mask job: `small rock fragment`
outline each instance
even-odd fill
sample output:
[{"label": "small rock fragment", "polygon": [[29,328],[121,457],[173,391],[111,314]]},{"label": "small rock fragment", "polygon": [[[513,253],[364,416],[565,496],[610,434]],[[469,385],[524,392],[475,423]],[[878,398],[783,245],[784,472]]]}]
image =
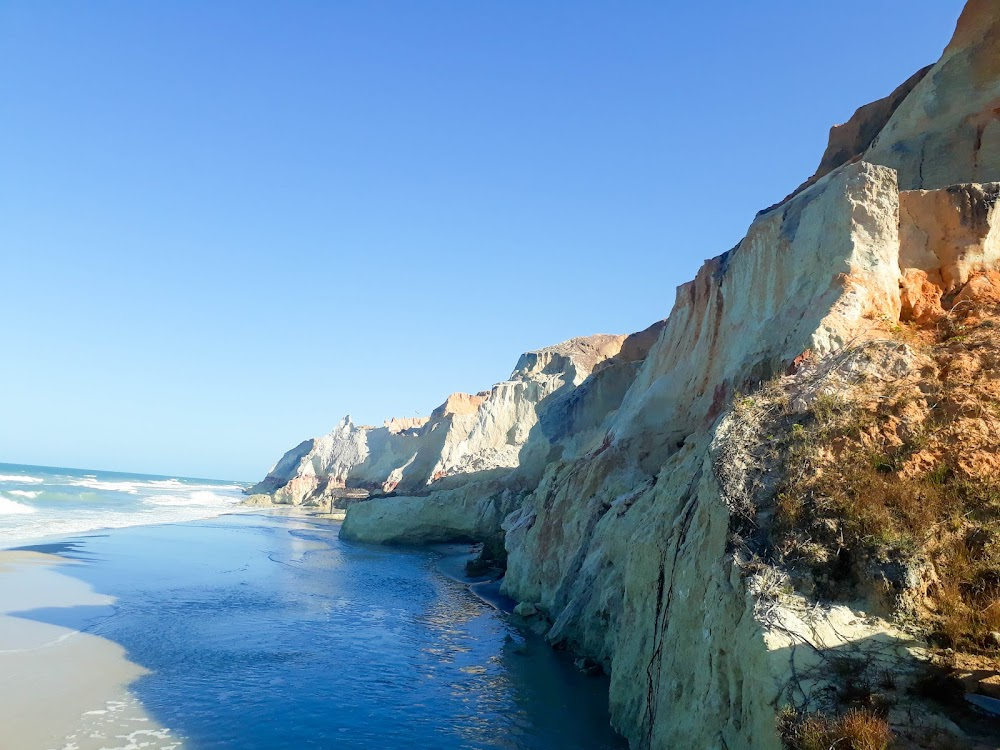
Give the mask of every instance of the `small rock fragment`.
[{"label": "small rock fragment", "polygon": [[528,618],[538,615],[538,608],[532,602],[521,602],[514,608],[513,613],[521,617]]}]

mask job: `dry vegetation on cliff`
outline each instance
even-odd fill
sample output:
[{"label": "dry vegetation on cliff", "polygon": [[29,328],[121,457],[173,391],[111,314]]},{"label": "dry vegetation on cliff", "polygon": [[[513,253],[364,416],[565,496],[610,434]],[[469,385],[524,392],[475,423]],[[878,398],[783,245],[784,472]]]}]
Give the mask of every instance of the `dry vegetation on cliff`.
[{"label": "dry vegetation on cliff", "polygon": [[812,715],[801,718],[791,714],[782,717],[782,734],[787,745],[793,750],[828,750],[832,748],[840,748],[844,750],[886,750],[892,740],[892,734],[888,724],[883,718],[863,709],[851,709],[842,716],[833,718],[817,715]]},{"label": "dry vegetation on cliff", "polygon": [[933,642],[942,647],[996,653],[1000,643],[993,634],[1000,630],[1000,454],[996,441],[1000,404],[1000,306],[971,303],[959,306],[927,328],[903,325],[895,333],[912,364],[906,377],[887,380],[871,379],[844,390],[821,389],[784,438],[787,443],[785,480],[776,495],[772,554],[786,567],[809,575],[797,577],[815,587],[812,593],[828,600],[865,594],[887,614],[907,615],[927,630]]},{"label": "dry vegetation on cliff", "polygon": [[[1000,672],[1000,443],[1000,306],[994,294],[964,300],[929,320],[879,326],[877,336],[858,341],[819,363],[804,362],[797,374],[776,379],[735,402],[727,439],[741,443],[746,491],[733,498],[735,543],[758,569],[766,569],[811,600],[856,602],[926,640],[937,649],[935,662],[952,667],[973,660],[979,677]],[[845,682],[864,689],[840,689],[831,714],[785,717],[784,740],[792,748],[824,747],[839,739],[838,747],[887,747],[889,740],[854,740],[849,733],[865,724],[877,739],[890,704],[904,698],[896,686],[882,691],[873,679],[857,680],[853,669]],[[719,453],[728,458],[732,446],[723,441]],[[932,681],[954,684],[940,673]]]}]

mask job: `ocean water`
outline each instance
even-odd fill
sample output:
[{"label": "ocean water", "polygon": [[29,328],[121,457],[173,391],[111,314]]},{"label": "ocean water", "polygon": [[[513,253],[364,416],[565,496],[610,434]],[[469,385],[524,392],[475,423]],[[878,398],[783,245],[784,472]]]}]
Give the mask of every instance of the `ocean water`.
[{"label": "ocean water", "polygon": [[59,536],[88,531],[141,525],[190,521],[242,510],[237,504],[243,499],[243,486],[233,482],[9,464],[0,464],[0,549],[47,536]]},{"label": "ocean water", "polygon": [[[582,676],[568,653],[554,651],[541,638],[517,629],[505,615],[475,595],[469,586],[444,574],[448,561],[440,551],[369,546],[338,540],[336,524],[320,519],[279,515],[258,510],[191,520],[185,513],[231,510],[236,485],[177,479],[4,467],[4,496],[33,511],[14,511],[3,518],[5,538],[23,537],[20,520],[45,533],[45,542],[19,546],[57,554],[68,560],[58,573],[83,580],[96,592],[114,597],[113,605],[55,607],[15,613],[18,617],[86,632],[121,645],[130,660],[149,671],[130,686],[128,698],[89,707],[77,724],[53,749],[262,750],[317,748],[344,750],[610,750],[628,747],[609,725],[606,678]],[[79,531],[52,538],[57,510],[88,514]],[[135,712],[140,709],[160,729],[136,731]],[[34,497],[9,492],[33,487]]]}]

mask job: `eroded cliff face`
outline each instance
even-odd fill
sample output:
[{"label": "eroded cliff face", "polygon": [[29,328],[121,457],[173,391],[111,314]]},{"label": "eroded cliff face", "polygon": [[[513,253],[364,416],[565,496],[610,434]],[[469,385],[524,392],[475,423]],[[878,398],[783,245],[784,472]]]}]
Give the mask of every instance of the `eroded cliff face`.
[{"label": "eroded cliff face", "polygon": [[637,747],[778,747],[774,711],[786,687],[788,654],[769,645],[738,559],[731,552],[729,535],[734,491],[720,484],[711,453],[718,419],[734,392],[747,391],[792,367],[806,355],[820,358],[858,338],[874,335],[899,313],[899,193],[893,171],[862,162],[844,167],[754,223],[745,240],[725,257],[708,262],[693,283],[681,288],[673,311],[616,414],[608,421],[605,441],[592,453],[550,464],[541,484],[505,522],[509,562],[503,589],[516,598],[533,602],[548,622],[547,636],[603,660],[612,675],[612,717]]},{"label": "eroded cliff face", "polygon": [[[880,601],[871,591],[858,590],[859,601],[826,608],[781,586],[782,572],[756,564],[754,547],[741,544],[735,529],[764,526],[760,509],[773,500],[766,486],[747,488],[759,454],[775,438],[764,429],[741,442],[732,440],[741,416],[719,406],[734,392],[752,393],[760,382],[785,373],[781,387],[804,403],[817,396],[816,374],[843,355],[896,337],[902,297],[915,271],[929,286],[923,293],[941,315],[963,302],[996,301],[999,288],[991,253],[996,185],[964,185],[915,195],[898,192],[894,171],[862,162],[840,169],[777,211],[759,218],[742,244],[724,259],[710,261],[693,284],[680,290],[677,304],[596,450],[586,455],[551,463],[539,487],[504,522],[509,560],[503,589],[515,598],[532,603],[533,619],[553,642],[562,642],[603,662],[611,675],[613,720],[637,747],[779,747],[776,712],[783,704],[802,710],[831,709],[822,696],[836,693],[832,664],[857,658],[873,671],[890,669],[903,685],[926,655],[919,640],[871,613]],[[896,382],[922,368],[919,360],[894,354],[900,345],[890,344],[890,356],[851,361],[850,378],[825,386],[845,395],[866,380]],[[935,710],[907,704],[890,716],[901,735],[932,737],[931,729],[960,736],[961,730]],[[917,203],[945,208],[915,212]],[[781,455],[769,473],[781,474]]]},{"label": "eroded cliff face", "polygon": [[633,357],[641,346],[623,335],[598,335],[576,339],[521,355],[510,378],[477,395],[454,393],[427,418],[390,419],[381,427],[356,426],[348,415],[327,435],[306,441],[284,455],[261,482],[248,490],[258,504],[266,503],[317,506],[331,505],[354,489],[381,495],[390,493],[424,495],[473,482],[482,482],[506,475],[516,468],[521,475],[539,471],[548,454],[532,452],[527,445],[540,417],[552,405],[560,401],[598,369],[614,370],[624,343],[630,342],[622,359]]},{"label": "eroded cliff face", "polygon": [[[856,600],[820,605],[815,590],[791,584],[782,559],[764,559],[784,460],[768,452],[774,413],[755,414],[745,403],[765,383],[782,391],[783,419],[811,412],[820,394],[907,378],[923,366],[919,357],[899,353],[901,324],[935,325],[959,305],[1000,299],[995,207],[999,188],[1000,134],[1000,4],[972,0],[941,60],[831,134],[831,144],[816,175],[784,202],[760,214],[737,247],[705,263],[693,281],[679,288],[669,319],[633,336],[580,339],[523,356],[510,379],[479,395],[451,399],[424,424],[374,429],[343,423],[332,434],[290,450],[258,488],[280,501],[309,502],[323,482],[397,494],[351,504],[341,534],[347,538],[383,542],[503,539],[509,557],[503,590],[521,603],[527,624],[599,662],[610,673],[613,722],[636,748],[780,748],[778,716],[784,705],[802,711],[835,710],[837,659],[862,655],[867,670],[890,669],[905,683],[928,655],[917,631],[901,631],[884,600],[859,587]],[[935,708],[903,699],[888,715],[899,735],[917,747],[938,732],[961,738],[963,732]],[[853,356],[888,345],[883,355]]]},{"label": "eroded cliff face", "polygon": [[970,0],[964,9],[954,36],[941,58],[904,99],[865,153],[864,159],[896,169],[903,190],[943,188],[953,184],[994,182],[1000,180],[1000,19],[994,0]]}]

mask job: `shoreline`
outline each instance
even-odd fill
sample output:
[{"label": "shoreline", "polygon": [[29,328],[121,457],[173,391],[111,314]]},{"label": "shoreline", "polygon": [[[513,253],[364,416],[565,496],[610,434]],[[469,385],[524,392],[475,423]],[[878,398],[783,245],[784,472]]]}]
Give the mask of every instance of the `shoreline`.
[{"label": "shoreline", "polygon": [[[333,514],[292,506],[250,506],[239,503],[234,510],[200,518],[95,528],[72,534],[51,534],[14,540],[0,540],[0,723],[3,747],[60,750],[102,750],[147,747],[159,750],[183,750],[185,744],[152,718],[130,688],[151,671],[131,661],[124,647],[82,628],[54,624],[30,617],[32,613],[79,608],[106,610],[105,616],[113,616],[117,599],[95,591],[91,585],[62,570],[87,564],[66,555],[95,538],[142,529],[191,527],[231,517],[248,517],[298,519],[329,524],[324,530],[337,538],[342,519]],[[469,545],[458,544],[419,548],[439,555],[431,571],[463,585],[487,605],[505,612],[498,599],[478,587],[500,583],[465,577],[464,563],[475,556]]]},{"label": "shoreline", "polygon": [[[424,545],[374,545],[386,549],[429,551],[439,555],[433,566],[435,571],[447,578],[463,585],[483,602],[494,609],[507,615],[512,615],[518,602],[500,591],[504,576],[469,576],[466,572],[466,564],[477,557],[482,544],[462,542],[447,542]],[[270,514],[289,517],[311,518],[328,521],[338,530],[344,519],[344,511],[324,511],[317,508],[283,504],[252,504],[244,502],[240,504],[251,511],[266,511]]]},{"label": "shoreline", "polygon": [[[382,692],[388,673],[437,695],[435,673],[482,702],[486,714],[473,713],[448,688],[435,699],[417,703],[391,689],[376,703],[356,692],[347,703],[405,718],[411,713],[449,733],[475,731],[487,714],[497,722],[488,733],[498,741],[511,710],[526,738],[544,736],[554,750],[571,747],[618,748],[620,738],[599,718],[606,709],[607,686],[578,675],[571,661],[519,625],[498,591],[501,580],[465,576],[465,563],[479,551],[469,543],[409,548],[339,542],[339,521],[298,509],[264,509],[195,520],[153,524],[39,539],[0,554],[0,746],[25,750],[177,750],[225,736],[258,750],[278,747],[290,735],[331,738],[330,732],[354,732],[402,741],[390,723],[359,724],[353,709],[332,717],[320,735],[306,735],[305,724],[281,725],[285,702],[306,699],[300,688],[330,674],[330,665],[352,664],[352,682]],[[333,643],[380,644],[375,666]],[[583,732],[564,711],[578,700],[597,725]],[[399,627],[422,634],[417,656],[398,638]],[[383,581],[403,598],[369,597],[373,580]],[[244,664],[236,683],[228,668],[212,664]],[[508,678],[495,684],[487,675],[498,668]],[[319,670],[295,689],[291,686],[311,670]],[[500,704],[494,685],[505,686]],[[539,685],[560,686],[552,695]],[[450,700],[453,706],[430,720]],[[252,690],[241,680],[258,680]]]},{"label": "shoreline", "polygon": [[465,572],[467,563],[478,556],[481,545],[461,543],[430,544],[422,549],[431,550],[441,555],[435,563],[435,568],[441,575],[464,585],[482,601],[497,610],[508,615],[512,614],[517,602],[499,591],[503,580],[503,576],[495,578],[488,576],[471,577]]},{"label": "shoreline", "polygon": [[51,748],[55,750],[108,750],[110,744],[128,750],[142,746],[162,750],[183,750],[183,744],[149,715],[130,687],[151,671],[131,661],[124,647],[82,628],[53,624],[29,615],[53,610],[68,611],[77,608],[104,610],[112,617],[117,599],[98,592],[89,584],[61,570],[85,564],[64,554],[92,539],[143,528],[192,526],[231,516],[266,515],[236,503],[234,509],[193,519],[172,520],[95,528],[69,534],[57,533],[0,541],[0,724],[4,748]]},{"label": "shoreline", "polygon": [[[95,592],[91,586],[59,570],[79,563],[53,552],[30,549],[0,550],[0,718],[5,748],[62,748],[76,750],[98,750],[120,740],[137,748],[140,740],[161,739],[161,750],[177,750],[181,743],[170,741],[169,732],[154,722],[128,688],[149,671],[130,660],[123,646],[84,630],[53,624],[28,616],[51,608],[114,608],[115,598]],[[57,544],[35,546],[57,549]]]},{"label": "shoreline", "polygon": [[56,532],[48,534],[7,539],[0,537],[0,553],[28,550],[51,545],[58,546],[69,540],[135,528],[181,525],[206,521],[230,515],[253,515],[255,510],[266,510],[266,508],[256,508],[234,502],[233,507],[241,510],[227,509],[214,514],[192,518],[155,520],[112,526],[101,526],[68,532]]}]

